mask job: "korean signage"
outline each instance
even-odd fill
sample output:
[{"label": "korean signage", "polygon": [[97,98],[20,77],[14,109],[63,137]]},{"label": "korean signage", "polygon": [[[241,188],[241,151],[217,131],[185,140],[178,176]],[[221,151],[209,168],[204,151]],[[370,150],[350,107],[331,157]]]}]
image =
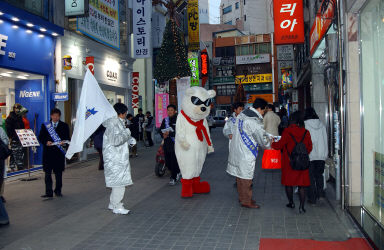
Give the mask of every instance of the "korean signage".
[{"label": "korean signage", "polygon": [[187,11],[188,21],[188,27],[189,47],[189,51],[195,51],[200,50],[199,26],[199,15],[198,0],[189,0],[188,3]]},{"label": "korean signage", "polygon": [[272,74],[270,73],[268,74],[256,74],[244,76],[245,75],[240,75],[236,76],[236,83],[239,84],[239,83],[244,84],[264,83],[272,82]]},{"label": "korean signage", "polygon": [[232,83],[232,85],[235,81],[235,77],[231,76],[227,77],[216,77],[212,79],[212,82],[215,83]]},{"label": "korean signage", "polygon": [[120,49],[120,38],[119,15],[118,0],[89,0],[89,17],[79,18],[77,20],[77,30],[85,35],[90,37],[115,49]]},{"label": "korean signage", "polygon": [[132,108],[139,108],[139,72],[133,72],[132,75]]},{"label": "korean signage", "polygon": [[166,93],[162,93],[164,94],[155,94],[155,100],[156,122],[156,126],[158,129],[161,125],[162,121],[166,116],[167,118],[167,107],[169,104],[169,95]]},{"label": "korean signage", "polygon": [[191,79],[191,86],[199,86],[199,73],[198,62],[198,58],[196,57],[190,57],[192,58],[188,58],[188,60],[191,70],[192,74]]},{"label": "korean signage", "polygon": [[150,41],[151,43],[151,29],[152,1],[148,0],[133,0],[133,24],[134,46],[134,58],[147,58],[151,56]]},{"label": "korean signage", "polygon": [[230,66],[235,65],[235,62],[234,57],[214,57],[212,61],[212,64],[215,66]]},{"label": "korean signage", "polygon": [[293,60],[294,58],[294,56],[293,45],[278,45],[277,48],[277,60]]},{"label": "korean signage", "polygon": [[208,76],[209,62],[208,53],[206,52],[201,52],[201,73],[203,77],[206,76]]},{"label": "korean signage", "polygon": [[257,54],[255,55],[237,56],[236,57],[236,64],[249,64],[262,63],[266,63],[270,62],[270,54]]},{"label": "korean signage", "polygon": [[274,8],[274,22],[275,40],[275,44],[287,44],[304,43],[304,23],[303,4],[303,0],[273,0]]},{"label": "korean signage", "polygon": [[314,52],[320,42],[326,33],[332,22],[335,12],[335,8],[336,4],[334,0],[327,1],[323,0],[318,12],[316,15],[315,21],[311,29],[310,34],[310,53],[312,56]]},{"label": "korean signage", "polygon": [[70,17],[77,16],[83,16],[88,14],[89,5],[88,7],[89,1],[87,0],[65,0],[65,16],[72,16]]}]

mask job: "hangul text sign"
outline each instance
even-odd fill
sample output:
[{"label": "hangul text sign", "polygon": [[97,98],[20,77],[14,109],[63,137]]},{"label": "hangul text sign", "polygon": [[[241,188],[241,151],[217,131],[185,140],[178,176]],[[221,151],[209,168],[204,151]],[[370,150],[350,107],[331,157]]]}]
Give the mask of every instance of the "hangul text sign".
[{"label": "hangul text sign", "polygon": [[192,75],[190,79],[191,79],[191,86],[199,86],[199,73],[198,58],[196,57],[192,57],[188,58],[188,61],[191,69]]},{"label": "hangul text sign", "polygon": [[134,58],[147,58],[151,57],[150,43],[151,41],[151,22],[152,8],[152,4],[150,0],[133,0],[133,24],[134,46]]},{"label": "hangul text sign", "polygon": [[304,43],[304,27],[303,4],[303,0],[274,0],[274,17],[275,39],[275,44],[289,44]]},{"label": "hangul text sign", "polygon": [[188,25],[188,29],[189,45],[188,47],[189,51],[195,51],[200,50],[199,26],[199,13],[198,0],[189,0],[187,9]]},{"label": "hangul text sign", "polygon": [[139,108],[139,72],[133,72],[132,75],[132,108]]}]

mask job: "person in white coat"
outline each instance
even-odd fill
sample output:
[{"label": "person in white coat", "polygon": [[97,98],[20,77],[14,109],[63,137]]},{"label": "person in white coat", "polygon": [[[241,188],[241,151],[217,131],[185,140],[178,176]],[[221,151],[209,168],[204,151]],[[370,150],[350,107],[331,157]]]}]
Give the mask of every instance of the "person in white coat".
[{"label": "person in white coat", "polygon": [[311,184],[308,191],[308,202],[314,204],[319,198],[323,198],[325,196],[324,187],[324,181],[323,177],[325,162],[328,156],[328,138],[326,130],[324,124],[320,121],[318,116],[313,108],[307,108],[305,111],[304,121],[305,119],[305,127],[310,133],[312,141],[313,148],[309,156],[310,160],[310,164],[309,171]]},{"label": "person in white coat", "polygon": [[113,189],[110,196],[110,202],[108,208],[112,210],[116,214],[128,214],[129,210],[125,209],[122,202],[124,195],[126,186],[133,184],[131,177],[131,169],[129,159],[129,143],[131,136],[131,132],[125,125],[125,121],[128,109],[127,106],[121,103],[118,103],[113,106],[119,116],[108,119],[102,124],[106,129],[103,138],[103,146],[104,170],[106,186]]},{"label": "person in white coat", "polygon": [[232,176],[236,177],[238,194],[239,196],[239,201],[243,207],[252,208],[260,208],[252,198],[252,190],[251,186],[254,175],[256,160],[259,148],[270,149],[271,141],[264,129],[263,118],[264,111],[267,103],[264,99],[257,98],[252,107],[243,111],[236,119],[236,129],[234,130],[230,147],[227,171]]},{"label": "person in white coat", "polygon": [[233,112],[232,116],[228,118],[223,129],[223,133],[225,137],[229,139],[229,146],[232,139],[233,134],[233,130],[237,127],[235,127],[236,122],[236,118],[244,109],[244,104],[240,102],[238,102],[233,104]]}]

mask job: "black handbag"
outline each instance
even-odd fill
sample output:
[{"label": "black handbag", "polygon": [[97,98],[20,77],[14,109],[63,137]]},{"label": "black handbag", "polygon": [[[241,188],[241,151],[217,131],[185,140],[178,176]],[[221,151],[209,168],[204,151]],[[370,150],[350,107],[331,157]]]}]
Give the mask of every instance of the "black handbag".
[{"label": "black handbag", "polygon": [[12,151],[13,150],[9,149],[8,145],[6,145],[0,138],[0,160],[4,160],[8,158],[12,153]]}]

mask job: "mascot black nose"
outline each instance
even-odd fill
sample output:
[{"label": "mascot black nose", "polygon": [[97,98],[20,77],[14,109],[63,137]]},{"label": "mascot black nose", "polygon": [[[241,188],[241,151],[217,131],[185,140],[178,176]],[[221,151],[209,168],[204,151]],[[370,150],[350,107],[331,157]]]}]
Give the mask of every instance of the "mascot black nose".
[{"label": "mascot black nose", "polygon": [[208,109],[205,107],[201,107],[201,111],[204,112]]}]

